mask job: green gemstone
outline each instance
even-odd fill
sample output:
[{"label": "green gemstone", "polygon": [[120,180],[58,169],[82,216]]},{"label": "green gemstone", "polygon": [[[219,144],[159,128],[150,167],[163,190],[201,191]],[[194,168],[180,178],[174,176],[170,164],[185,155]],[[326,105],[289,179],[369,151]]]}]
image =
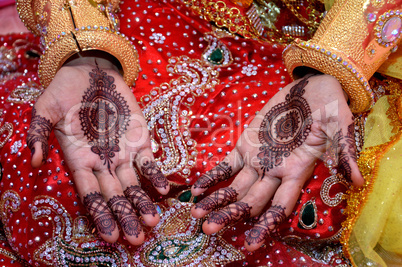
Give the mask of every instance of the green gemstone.
[{"label": "green gemstone", "polygon": [[221,64],[223,60],[223,51],[219,48],[218,48],[214,50],[209,57],[209,61],[213,63],[214,64]]},{"label": "green gemstone", "polygon": [[189,202],[192,196],[191,191],[189,190],[187,191],[186,191],[179,195],[178,199],[182,202]]},{"label": "green gemstone", "polygon": [[[314,225],[316,217],[316,212],[314,206],[312,202],[308,202],[310,203],[307,203],[301,215],[301,219],[304,224],[308,227],[310,227]],[[305,228],[300,225],[299,226],[301,228]],[[314,226],[313,228],[315,228]]]}]

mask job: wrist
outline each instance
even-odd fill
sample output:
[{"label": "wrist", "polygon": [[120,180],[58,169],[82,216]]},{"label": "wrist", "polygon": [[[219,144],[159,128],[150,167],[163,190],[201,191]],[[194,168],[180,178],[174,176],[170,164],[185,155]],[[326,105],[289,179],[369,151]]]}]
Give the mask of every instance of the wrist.
[{"label": "wrist", "polygon": [[116,71],[121,73],[122,69],[121,65],[115,57],[108,53],[102,51],[96,50],[89,51],[85,51],[75,54],[68,59],[63,66],[75,67],[84,65],[97,66],[101,69],[108,69]]}]

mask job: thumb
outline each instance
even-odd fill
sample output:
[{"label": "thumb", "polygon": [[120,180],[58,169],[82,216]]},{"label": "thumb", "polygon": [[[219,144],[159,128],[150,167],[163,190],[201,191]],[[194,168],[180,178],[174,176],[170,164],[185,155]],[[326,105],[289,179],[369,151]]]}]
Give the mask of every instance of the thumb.
[{"label": "thumb", "polygon": [[364,183],[364,179],[358,168],[356,153],[356,147],[354,139],[354,122],[348,126],[347,134],[342,139],[340,143],[340,151],[338,165],[338,172],[342,174],[344,178],[352,182],[354,186],[362,186]]},{"label": "thumb", "polygon": [[41,108],[36,108],[35,105],[32,110],[32,117],[26,140],[28,147],[31,151],[31,164],[33,168],[40,167],[44,162],[45,164],[48,154],[48,142],[49,136],[54,124],[49,118],[52,118],[45,109]]}]

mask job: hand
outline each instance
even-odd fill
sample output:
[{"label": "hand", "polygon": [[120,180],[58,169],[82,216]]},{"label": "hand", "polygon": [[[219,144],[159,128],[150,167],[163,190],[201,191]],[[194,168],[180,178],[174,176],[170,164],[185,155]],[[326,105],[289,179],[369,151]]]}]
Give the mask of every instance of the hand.
[{"label": "hand", "polygon": [[155,226],[159,221],[159,217],[151,200],[139,186],[137,170],[131,164],[136,164],[140,174],[151,181],[156,189],[162,194],[168,194],[169,184],[153,158],[147,124],[133,94],[111,62],[101,58],[86,57],[74,60],[60,69],[52,82],[35,104],[32,113],[32,119],[27,138],[27,143],[32,152],[32,167],[39,167],[46,161],[48,150],[47,140],[53,127],[56,136],[64,153],[65,160],[70,169],[82,202],[93,218],[100,235],[105,241],[114,242],[120,237],[115,218],[119,222],[124,235],[131,244],[138,245],[144,241],[144,234],[135,210],[140,213],[146,225]]},{"label": "hand", "polygon": [[290,84],[280,91],[267,103],[242,134],[233,151],[217,166],[199,178],[192,188],[193,195],[198,196],[212,186],[221,181],[227,180],[237,173],[237,175],[229,187],[219,189],[196,204],[192,209],[192,216],[199,218],[211,213],[203,225],[203,230],[207,235],[217,232],[227,225],[249,217],[259,215],[272,198],[272,203],[268,210],[260,216],[258,221],[251,230],[245,241],[245,247],[250,251],[256,250],[261,246],[268,235],[275,237],[277,227],[292,212],[304,183],[311,177],[316,160],[324,155],[334,154],[338,172],[346,179],[359,186],[363,184],[363,179],[357,167],[354,137],[354,124],[352,115],[339,82],[331,76],[325,75],[316,75],[298,80]]}]

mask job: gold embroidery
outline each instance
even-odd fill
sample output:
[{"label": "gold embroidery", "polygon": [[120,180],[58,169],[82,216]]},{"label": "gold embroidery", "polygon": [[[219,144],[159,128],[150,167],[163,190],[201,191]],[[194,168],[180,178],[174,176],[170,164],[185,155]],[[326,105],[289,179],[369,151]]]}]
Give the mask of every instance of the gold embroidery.
[{"label": "gold embroidery", "polygon": [[304,17],[300,14],[299,7],[295,0],[282,0],[282,1],[293,14],[294,15],[304,24],[308,26],[309,31],[314,32],[316,31],[319,25],[319,21],[323,18],[323,13],[318,10],[315,4],[315,3],[322,4],[318,1],[311,0],[307,0],[306,7],[307,5],[306,12],[308,15],[308,19]]},{"label": "gold embroidery", "polygon": [[244,259],[244,255],[229,244],[221,237],[222,231],[212,235],[203,234],[201,229],[203,220],[192,217],[190,210],[194,203],[181,202],[175,199],[170,199],[167,205],[159,223],[152,230],[156,236],[143,244],[136,252],[133,256],[136,266],[141,267],[186,266],[195,262],[195,266],[208,267],[222,266],[228,263]]},{"label": "gold embroidery", "polygon": [[399,80],[391,78],[388,78],[388,82],[387,80],[388,85],[385,90],[389,90],[391,94],[388,99],[390,106],[386,114],[391,121],[390,125],[393,126],[392,133],[397,133],[401,131],[402,129],[402,88],[402,82]]},{"label": "gold embroidery", "polygon": [[13,260],[18,261],[18,258],[9,251],[5,249],[1,248],[0,249],[0,254],[5,256]]},{"label": "gold embroidery", "polygon": [[[7,133],[5,137],[2,141],[0,139],[0,148],[2,148],[8,140],[9,140],[13,133],[13,124],[8,122],[5,122],[3,126],[0,127],[0,134],[1,136],[4,132],[8,132]],[[3,109],[0,109],[0,118],[3,114]],[[2,119],[1,121],[0,119],[0,125],[1,123]]]},{"label": "gold embroidery", "polygon": [[326,178],[323,183],[320,190],[320,195],[323,202],[327,205],[331,207],[334,207],[338,205],[344,200],[343,195],[344,197],[344,192],[339,192],[333,197],[331,197],[329,193],[330,193],[331,187],[336,184],[341,184],[345,186],[345,189],[349,187],[348,183],[341,175],[337,174]]},{"label": "gold embroidery", "polygon": [[[402,135],[402,131],[397,131],[397,133],[390,138],[390,141],[380,145],[367,148],[361,153],[358,162],[359,169],[365,181],[364,185],[360,188],[352,187],[348,190],[347,207],[345,211],[347,218],[342,224],[344,230],[340,240],[344,248],[345,255],[350,259],[352,259],[349,243],[354,226],[366,202],[368,197],[372,190],[377,177],[376,173],[377,173],[381,160],[388,151],[393,147],[396,142],[400,141]],[[401,111],[400,107],[401,95],[402,95],[399,87],[394,83],[390,82],[391,86],[387,88],[393,95],[388,97],[390,107],[387,111],[387,117],[391,120],[390,125],[393,126],[392,132],[400,129],[401,123],[399,114]]]},{"label": "gold embroidery", "polygon": [[105,266],[112,262],[118,266],[123,266],[132,259],[125,247],[120,244],[107,244],[104,242],[100,243],[99,238],[89,232],[90,228],[88,224],[89,222],[85,217],[77,217],[73,222],[70,213],[55,199],[46,195],[35,197],[31,209],[33,220],[46,220],[52,224],[53,228],[53,232],[52,237],[47,240],[34,252],[34,259],[49,266],[59,265],[66,266],[82,266],[90,262],[94,266]]},{"label": "gold embroidery", "polygon": [[23,84],[16,87],[11,93],[7,99],[8,102],[16,103],[23,104],[21,103],[26,103],[31,101],[35,101],[43,92],[43,87],[34,82],[31,81],[26,84],[24,82]]},{"label": "gold embroidery", "polygon": [[9,218],[8,214],[11,212],[15,212],[19,210],[21,202],[21,198],[19,197],[18,193],[12,190],[7,190],[1,195],[0,206],[0,210],[1,218],[3,225],[3,229],[8,241],[8,243],[13,250],[17,255],[20,258],[18,254],[18,249],[16,245],[14,244],[15,238],[12,237],[9,225],[8,224]]},{"label": "gold embroidery", "polygon": [[225,3],[221,1],[195,0],[184,0],[183,2],[187,5],[197,14],[203,16],[206,20],[215,22],[218,27],[224,27],[228,29],[231,33],[237,33],[241,35],[246,38],[261,39],[258,31],[254,28],[252,23],[248,17],[242,15],[238,8],[231,8],[227,7]]},{"label": "gold embroidery", "polygon": [[335,254],[342,255],[342,247],[335,241],[338,241],[342,233],[342,229],[341,229],[332,236],[328,237],[329,238],[315,240],[313,239],[307,240],[304,238],[294,235],[289,235],[282,238],[285,243],[295,248],[305,254],[320,262],[328,264],[332,266],[343,266],[341,265],[335,265],[334,259],[333,255]]},{"label": "gold embroidery", "polygon": [[204,64],[200,60],[192,59],[186,56],[169,58],[169,63],[167,69],[170,74],[181,75],[178,79],[173,79],[168,83],[163,83],[158,87],[152,89],[149,95],[142,96],[140,103],[143,105],[143,113],[148,125],[148,129],[153,133],[152,142],[156,160],[162,171],[165,175],[178,174],[183,177],[188,177],[195,164],[197,154],[196,145],[196,141],[192,139],[189,129],[190,118],[193,114],[190,107],[195,103],[195,98],[201,96],[206,89],[211,89],[219,82],[218,78],[218,72],[208,65]]},{"label": "gold embroidery", "polygon": [[18,67],[17,63],[13,60],[17,57],[16,53],[15,48],[12,48],[10,49],[4,46],[1,46],[0,49],[0,70],[3,72],[0,72],[0,74],[12,72],[14,72]]}]

